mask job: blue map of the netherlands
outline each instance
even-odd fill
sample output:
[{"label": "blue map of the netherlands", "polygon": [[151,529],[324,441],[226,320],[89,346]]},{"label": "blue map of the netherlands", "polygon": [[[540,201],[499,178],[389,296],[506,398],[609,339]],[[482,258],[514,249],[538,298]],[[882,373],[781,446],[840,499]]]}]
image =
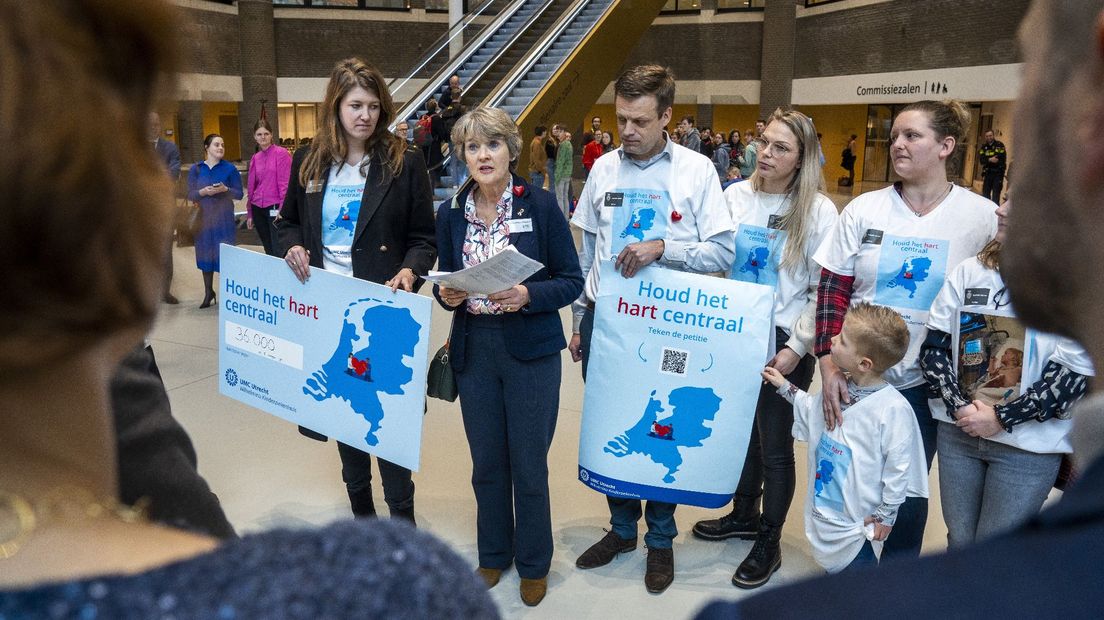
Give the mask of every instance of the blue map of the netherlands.
[{"label": "blue map of the netherlands", "polygon": [[326,197],[323,203],[322,225],[323,245],[339,248],[351,246],[359,214],[364,185],[329,185],[326,190]]},{"label": "blue map of the netherlands", "polygon": [[619,237],[624,238],[631,237],[636,239],[636,241],[645,241],[645,234],[653,229],[656,216],[655,208],[641,208],[632,212],[629,223],[621,233]]},{"label": "blue map of the netherlands", "polygon": [[949,242],[945,240],[901,237],[885,235],[882,241],[878,269],[875,303],[892,307],[925,310],[930,308],[944,281],[947,268]]},{"label": "blue map of the netherlands", "polygon": [[721,400],[710,387],[681,387],[673,390],[667,395],[667,402],[672,412],[664,420],[658,417],[667,411],[660,400],[656,398],[656,390],[652,390],[642,416],[634,426],[612,440],[604,447],[604,451],[617,457],[624,457],[634,453],[644,455],[668,470],[662,480],[667,483],[675,482],[675,474],[684,462],[680,448],[702,447],[704,440],[711,436],[713,430],[704,423],[712,421],[720,408]]},{"label": "blue map of the netherlands", "polygon": [[[408,309],[389,306],[377,299],[361,299],[349,305],[345,312],[343,323],[337,346],[327,361],[307,379],[302,391],[320,402],[331,398],[345,400],[354,412],[369,422],[370,428],[365,437],[367,445],[377,445],[379,441],[377,434],[385,417],[379,394],[404,394],[403,386],[410,382],[414,371],[403,360],[412,357],[419,339],[420,325],[412,316]],[[357,315],[353,311],[368,305]]]},{"label": "blue map of the netherlands", "polygon": [[780,256],[786,236],[786,231],[751,225],[741,224],[736,234],[735,259],[729,274],[730,279],[763,285],[776,286],[778,281],[778,272]]},{"label": "blue map of the netherlands", "polygon": [[816,451],[816,470],[814,482],[814,506],[819,509],[828,509],[841,514],[844,510],[843,484],[852,460],[851,449],[822,433]]},{"label": "blue map of the netherlands", "polygon": [[645,241],[662,239],[666,236],[667,216],[670,211],[670,198],[665,190],[626,188],[613,193],[623,193],[622,206],[611,208],[612,216],[612,225],[611,254],[616,257],[627,244]]}]

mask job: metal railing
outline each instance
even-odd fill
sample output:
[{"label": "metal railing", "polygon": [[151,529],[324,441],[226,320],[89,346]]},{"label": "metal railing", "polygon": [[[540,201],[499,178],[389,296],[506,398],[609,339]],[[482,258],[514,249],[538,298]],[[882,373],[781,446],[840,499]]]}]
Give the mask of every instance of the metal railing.
[{"label": "metal railing", "polygon": [[[464,51],[474,50],[484,43],[494,32],[525,4],[526,0],[513,0],[493,19],[486,24],[476,23],[481,17],[486,18],[485,13],[489,13],[492,5],[500,0],[486,0],[466,15],[433,43],[429,47],[428,51],[417,61],[412,69],[408,71],[406,77],[392,79],[388,85],[393,97],[397,95],[407,84],[430,66],[438,56],[456,44],[463,42]],[[463,52],[452,56],[441,69],[433,71],[434,74],[443,71],[455,71],[467,57]]]}]

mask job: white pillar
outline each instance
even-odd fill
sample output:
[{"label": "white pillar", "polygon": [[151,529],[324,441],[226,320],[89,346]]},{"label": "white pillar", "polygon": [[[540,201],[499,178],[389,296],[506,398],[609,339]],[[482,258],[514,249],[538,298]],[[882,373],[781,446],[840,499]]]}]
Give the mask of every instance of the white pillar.
[{"label": "white pillar", "polygon": [[[454,25],[461,21],[464,14],[463,0],[449,0],[449,12],[448,20],[450,31]],[[462,34],[452,39],[449,50],[451,56],[457,54],[462,48],[464,44],[464,38]]]}]

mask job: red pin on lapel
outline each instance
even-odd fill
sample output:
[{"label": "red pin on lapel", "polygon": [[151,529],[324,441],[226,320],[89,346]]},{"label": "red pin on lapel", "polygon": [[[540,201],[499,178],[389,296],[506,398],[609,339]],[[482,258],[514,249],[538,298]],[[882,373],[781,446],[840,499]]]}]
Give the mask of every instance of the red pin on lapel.
[{"label": "red pin on lapel", "polygon": [[515,185],[512,189],[513,194],[517,197],[521,197],[525,190],[524,185]]},{"label": "red pin on lapel", "polygon": [[671,214],[671,218],[672,222],[677,222],[681,221],[682,217],[682,216],[679,212],[675,211],[674,210]]}]

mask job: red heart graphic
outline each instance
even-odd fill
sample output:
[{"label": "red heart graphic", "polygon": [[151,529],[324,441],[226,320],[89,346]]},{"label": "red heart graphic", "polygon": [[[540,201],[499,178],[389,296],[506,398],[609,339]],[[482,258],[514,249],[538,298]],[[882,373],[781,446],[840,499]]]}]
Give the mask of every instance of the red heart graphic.
[{"label": "red heart graphic", "polygon": [[515,185],[512,189],[513,194],[517,197],[521,197],[525,190],[524,185]]},{"label": "red heart graphic", "polygon": [[673,222],[677,222],[681,221],[682,217],[682,216],[679,212],[675,211],[673,211],[671,215],[671,219]]}]

